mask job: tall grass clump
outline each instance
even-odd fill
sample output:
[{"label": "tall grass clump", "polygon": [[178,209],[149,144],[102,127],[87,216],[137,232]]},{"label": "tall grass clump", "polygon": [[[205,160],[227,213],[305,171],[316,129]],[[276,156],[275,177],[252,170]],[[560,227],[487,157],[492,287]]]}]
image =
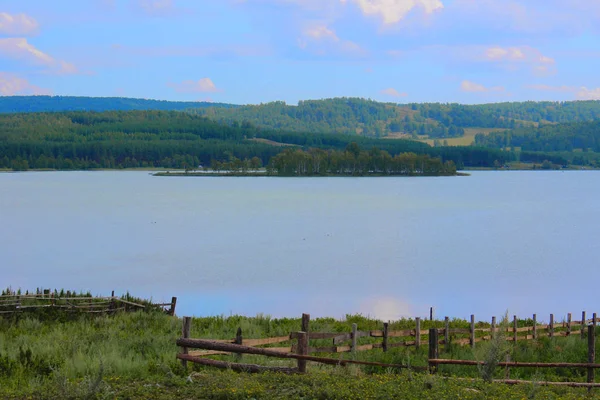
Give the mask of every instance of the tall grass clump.
[{"label": "tall grass clump", "polygon": [[491,333],[491,338],[487,346],[481,347],[482,351],[483,364],[478,366],[479,373],[482,379],[487,382],[492,382],[499,362],[505,358],[510,352],[510,346],[506,341],[506,330],[509,325],[508,314],[507,312],[493,333]]}]

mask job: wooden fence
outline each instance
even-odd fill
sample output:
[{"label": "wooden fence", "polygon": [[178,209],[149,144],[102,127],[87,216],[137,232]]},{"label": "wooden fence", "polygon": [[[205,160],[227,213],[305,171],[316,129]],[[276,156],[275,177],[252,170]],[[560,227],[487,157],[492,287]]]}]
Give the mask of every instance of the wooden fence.
[{"label": "wooden fence", "polygon": [[113,290],[110,297],[94,296],[85,296],[77,295],[69,291],[65,292],[59,292],[47,289],[34,293],[20,294],[12,292],[8,294],[0,295],[0,315],[9,315],[31,311],[54,309],[67,312],[80,313],[92,313],[92,314],[124,312],[150,309],[160,309],[170,315],[174,315],[177,298],[173,296],[170,303],[150,303],[142,304],[115,296]]},{"label": "wooden fence", "polygon": [[[589,321],[583,311],[581,321],[573,321],[569,313],[566,321],[556,324],[551,313],[549,324],[537,324],[537,315],[533,315],[533,325],[519,327],[517,317],[513,317],[512,326],[498,326],[494,316],[489,327],[475,328],[475,316],[471,315],[469,328],[450,328],[448,316],[444,321],[444,328],[421,329],[421,321],[418,317],[415,321],[415,329],[389,331],[389,323],[384,323],[382,330],[359,331],[355,323],[350,332],[345,333],[309,332],[310,315],[303,313],[301,331],[291,332],[288,336],[254,339],[244,339],[240,328],[235,338],[228,340],[190,339],[191,317],[184,317],[181,339],[175,343],[183,349],[177,356],[185,367],[188,361],[210,366],[250,372],[275,371],[290,373],[306,373],[306,361],[343,366],[350,364],[367,365],[391,368],[407,368],[435,372],[438,365],[446,364],[463,365],[479,365],[484,362],[468,360],[450,360],[438,358],[440,344],[446,345],[450,344],[467,345],[474,347],[477,342],[490,339],[494,332],[505,331],[507,341],[530,340],[537,339],[543,336],[554,337],[575,335],[578,330],[582,339],[587,336],[589,353],[587,363],[534,363],[500,362],[499,366],[518,368],[522,367],[557,368],[588,368],[588,383],[559,382],[543,382],[549,385],[554,384],[593,387],[600,386],[594,382],[594,369],[600,368],[600,364],[595,364],[595,342],[596,312]],[[428,367],[418,367],[405,365],[330,358],[310,355],[312,353],[338,353],[371,350],[380,348],[385,352],[394,347],[427,345],[429,348]],[[297,368],[279,367],[268,367],[252,364],[244,364],[208,359],[207,355],[250,354],[279,358],[297,360]],[[309,346],[309,340],[332,339],[332,346]],[[358,338],[381,338],[381,343],[358,344]],[[289,346],[262,348],[258,346],[278,344],[292,342]],[[404,338],[415,339],[390,343],[390,338]],[[524,381],[511,380],[506,378],[503,383],[523,383]],[[427,340],[420,340],[424,335],[428,336]],[[468,338],[455,338],[462,335]]]}]

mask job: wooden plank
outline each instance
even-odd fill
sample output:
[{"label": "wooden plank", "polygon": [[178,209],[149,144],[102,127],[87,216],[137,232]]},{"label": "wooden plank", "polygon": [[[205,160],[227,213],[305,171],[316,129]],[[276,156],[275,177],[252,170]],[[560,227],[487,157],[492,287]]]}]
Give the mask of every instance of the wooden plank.
[{"label": "wooden plank", "polygon": [[224,369],[229,369],[240,372],[244,372],[257,373],[269,371],[270,372],[276,372],[290,374],[294,374],[299,372],[296,368],[282,367],[269,367],[252,364],[233,363],[224,361],[215,360],[199,357],[191,356],[187,354],[178,354],[176,357],[184,362],[188,361],[203,365]]},{"label": "wooden plank", "polygon": [[[188,338],[190,337],[191,325],[191,317],[187,316],[183,318],[182,325],[182,337],[184,338]],[[187,362],[185,359],[181,359],[181,363],[184,369],[187,369]],[[188,354],[188,348],[186,347],[182,347],[182,353],[184,354]]]},{"label": "wooden plank", "polygon": [[345,333],[347,334],[342,334],[337,336],[333,338],[333,344],[336,345],[352,339],[352,334],[350,333]]},{"label": "wooden plank", "polygon": [[386,321],[386,323],[384,323],[383,336],[383,340],[382,344],[383,352],[387,352],[388,348],[388,339],[389,325]]},{"label": "wooden plank", "polygon": [[[588,328],[588,364],[595,364],[595,326],[591,325]],[[588,368],[587,375],[587,383],[593,383],[595,379],[595,372],[593,368]]]},{"label": "wooden plank", "polygon": [[[308,355],[308,336],[306,332],[299,332],[302,336],[298,338],[297,349],[297,354],[303,356]],[[299,372],[304,373],[306,372],[306,368],[307,362],[303,359],[297,359],[297,367]]]},{"label": "wooden plank", "polygon": [[[429,334],[429,348],[428,359],[436,359],[439,357],[438,338],[438,332],[436,328],[431,328]],[[437,369],[435,365],[429,364],[429,372],[433,375]]]},{"label": "wooden plank", "polygon": [[444,344],[448,344],[449,342],[449,318],[447,315],[444,319],[445,326],[444,331]]},{"label": "wooden plank", "polygon": [[188,351],[189,356],[199,357],[215,355],[229,355],[233,353],[221,351],[196,350],[192,351]]},{"label": "wooden plank", "polygon": [[[185,339],[181,338],[176,341],[176,345],[181,347],[196,348],[201,348],[207,350],[211,350],[226,351],[238,353],[261,355],[269,357],[292,359],[299,359],[333,365],[345,365],[349,364],[368,365],[395,368],[409,368],[415,370],[426,370],[428,367],[418,367],[399,364],[387,364],[383,363],[352,360],[335,359],[329,358],[289,353],[284,353],[273,351],[267,348],[259,348],[223,343],[218,343],[210,340],[194,339]],[[184,355],[178,354],[177,357],[180,358],[181,356],[190,357],[189,355]]]},{"label": "wooden plank", "polygon": [[586,312],[584,311],[582,311],[582,319],[583,323],[581,323],[581,328],[580,326],[581,334],[580,332],[581,338],[582,339],[586,338],[585,337],[585,328]]},{"label": "wooden plank", "polygon": [[146,306],[136,303],[132,302],[117,298],[116,301],[129,305],[141,308],[146,308]]},{"label": "wooden plank", "polygon": [[409,329],[410,330],[391,331],[388,333],[388,337],[407,337],[411,336],[414,337],[415,335],[415,330]]},{"label": "wooden plank", "polygon": [[356,351],[357,343],[358,336],[357,325],[358,324],[354,323],[352,325],[352,345],[351,343],[352,352],[354,352]]},{"label": "wooden plank", "polygon": [[[341,333],[311,332],[310,334],[310,338],[311,340],[316,339],[331,339],[344,334]],[[296,340],[298,337],[297,332],[292,332],[288,338]]]},{"label": "wooden plank", "polygon": [[475,317],[472,313],[471,317],[470,326],[470,344],[472,348],[474,348],[475,342]]},{"label": "wooden plank", "polygon": [[[518,362],[511,361],[507,362],[498,362],[497,366],[506,367],[524,367],[547,368],[593,368],[595,369],[600,368],[600,364],[592,363],[570,363],[558,362],[550,363],[528,362]],[[483,365],[485,361],[467,360],[445,359],[431,359],[427,362],[434,364],[457,365]]]},{"label": "wooden plank", "polygon": [[470,329],[460,328],[450,328],[448,331],[449,334],[468,334],[470,333]]},{"label": "wooden plank", "polygon": [[367,344],[363,345],[360,345],[356,346],[356,351],[361,351],[372,350],[374,348],[373,344]]},{"label": "wooden plank", "polygon": [[[243,339],[243,344],[247,346],[259,346],[263,345],[279,343],[286,342],[291,340],[289,336],[283,336],[279,337],[266,338],[258,339]],[[312,334],[311,337],[312,339]]]},{"label": "wooden plank", "polygon": [[415,320],[416,324],[415,335],[415,340],[416,348],[418,349],[420,346],[421,340],[420,342],[421,332],[420,326],[421,326],[420,322],[420,317],[416,317]]}]

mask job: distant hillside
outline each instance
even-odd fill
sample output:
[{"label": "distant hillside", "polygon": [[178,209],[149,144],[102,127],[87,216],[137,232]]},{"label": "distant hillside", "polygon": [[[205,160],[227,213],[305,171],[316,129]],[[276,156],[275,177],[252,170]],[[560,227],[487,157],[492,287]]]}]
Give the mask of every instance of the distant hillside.
[{"label": "distant hillside", "polygon": [[501,149],[508,148],[518,148],[525,151],[564,152],[579,151],[586,152],[591,151],[596,152],[600,152],[600,119],[599,121],[568,123],[553,125],[545,125],[538,127],[522,128],[511,131],[495,132],[485,135],[475,135],[475,144],[482,146]]},{"label": "distant hillside", "polygon": [[43,112],[78,111],[97,111],[95,112],[110,111],[151,110],[174,111],[181,111],[192,108],[198,109],[206,107],[219,108],[223,107],[228,108],[237,106],[229,104],[204,102],[183,102],[113,97],[85,97],[63,96],[0,96],[0,113]]},{"label": "distant hillside", "polygon": [[211,107],[194,110],[192,112],[232,125],[246,122],[264,128],[301,132],[316,132],[354,134],[373,137],[399,137],[410,136],[430,139],[460,137],[464,135],[466,128],[505,129],[511,129],[550,124],[600,119],[600,101],[550,102],[522,102],[475,105],[447,104],[438,103],[408,104],[381,103],[370,100],[355,98],[333,98],[333,99],[301,101],[296,107],[281,101],[257,105],[250,105],[233,108],[215,108]]},{"label": "distant hillside", "polygon": [[242,160],[257,157],[265,166],[272,157],[287,149],[304,150],[317,148],[326,151],[345,151],[350,148],[373,152],[368,154],[394,157],[407,152],[439,158],[442,162],[451,161],[460,168],[464,166],[488,167],[514,159],[512,153],[496,149],[485,149],[472,146],[435,148],[421,142],[400,139],[384,140],[353,135],[291,132],[261,129],[246,123],[238,126],[228,126],[181,111],[145,111],[73,112],[0,114],[0,169],[26,170],[30,168],[53,169],[123,168],[146,167],[184,168],[209,165],[214,161],[228,162],[236,158]]}]

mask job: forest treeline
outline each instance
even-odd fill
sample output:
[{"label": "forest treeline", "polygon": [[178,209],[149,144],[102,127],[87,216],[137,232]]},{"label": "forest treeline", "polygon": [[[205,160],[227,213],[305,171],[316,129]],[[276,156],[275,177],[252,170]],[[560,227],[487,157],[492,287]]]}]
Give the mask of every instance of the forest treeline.
[{"label": "forest treeline", "polygon": [[118,111],[143,110],[186,111],[196,115],[200,115],[231,126],[240,125],[245,122],[264,129],[291,132],[329,133],[375,137],[406,135],[410,136],[425,135],[431,138],[463,137],[466,128],[524,129],[552,124],[600,120],[600,101],[538,102],[511,102],[475,105],[466,105],[454,103],[411,103],[407,104],[383,103],[361,98],[338,98],[300,101],[297,106],[278,101],[262,104],[241,106],[223,103],[195,102],[179,102],[115,97],[109,98],[62,96],[0,96],[0,113],[86,111]]},{"label": "forest treeline", "polygon": [[453,103],[415,103],[402,105],[391,103],[383,103],[357,98],[335,98],[331,99],[300,101],[297,106],[289,105],[281,101],[257,105],[248,105],[234,108],[210,107],[190,111],[230,125],[247,121],[259,127],[289,131],[352,134],[373,137],[384,137],[393,134],[426,135],[430,138],[458,137],[464,135],[464,128],[497,128],[514,129],[547,124],[581,121],[589,121],[600,118],[600,101],[544,102],[522,102],[473,105],[465,105]]},{"label": "forest treeline", "polygon": [[442,162],[440,158],[432,157],[427,154],[418,155],[411,152],[399,154],[392,157],[388,152],[373,148],[368,151],[362,150],[356,142],[351,142],[344,151],[336,150],[327,151],[314,148],[305,151],[298,149],[287,149],[272,158],[267,168],[267,173],[283,176],[327,176],[332,175],[355,176],[392,176],[396,175],[411,176],[451,176],[456,175],[457,170],[453,161]]},{"label": "forest treeline", "polygon": [[238,107],[232,104],[203,102],[190,102],[170,101],[115,97],[88,97],[66,96],[0,96],[0,113],[45,112],[84,111],[111,111],[148,110],[181,111],[189,109],[195,109],[207,107]]},{"label": "forest treeline", "polygon": [[519,148],[525,151],[566,152],[577,150],[584,152],[600,152],[600,120],[596,121],[560,124],[554,125],[546,125],[538,127],[522,128],[511,131],[495,132],[485,135],[479,134],[475,136],[475,144],[483,146],[497,148]]},{"label": "forest treeline", "polygon": [[271,141],[287,144],[301,150],[315,149],[345,151],[346,147],[353,142],[366,151],[376,148],[394,157],[403,153],[411,153],[439,158],[441,162],[452,161],[459,169],[465,167],[491,167],[514,160],[515,156],[512,152],[471,146],[463,147],[432,147],[422,142],[400,139],[378,139],[348,135],[287,132],[262,129],[246,122],[229,126],[193,114],[171,111],[113,111],[105,112],[24,113],[16,114],[0,114],[0,168],[23,170],[32,168],[69,169],[156,167],[173,168],[196,168],[200,165],[207,166],[213,161],[228,162],[236,158],[242,160],[257,158],[264,165],[268,164],[272,157],[284,151],[285,147],[273,145]]}]

